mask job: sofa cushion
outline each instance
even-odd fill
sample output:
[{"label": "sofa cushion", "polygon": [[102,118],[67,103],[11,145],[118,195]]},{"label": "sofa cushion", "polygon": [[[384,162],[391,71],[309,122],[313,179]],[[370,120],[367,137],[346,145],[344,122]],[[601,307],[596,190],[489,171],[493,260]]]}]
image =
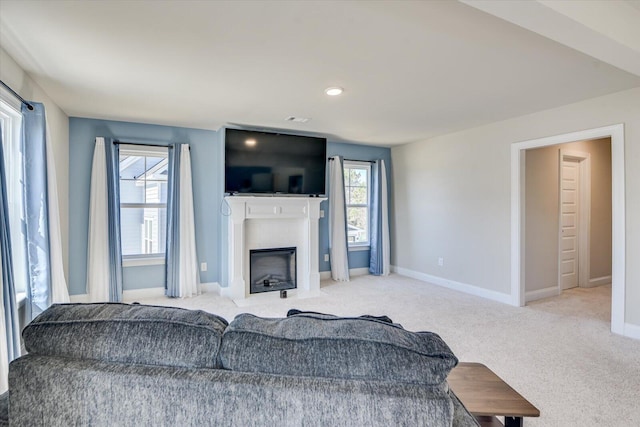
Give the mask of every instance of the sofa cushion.
[{"label": "sofa cushion", "polygon": [[83,358],[125,363],[171,366],[191,368],[215,368],[220,366],[218,356],[222,333],[228,324],[225,319],[206,312],[167,307],[110,303],[93,304],[55,304],[34,319],[23,331],[25,347],[29,353],[75,358]]},{"label": "sofa cushion", "polygon": [[[319,315],[323,316],[338,317],[330,314],[321,313],[312,311],[305,311],[293,308],[288,311],[286,316],[289,317],[302,314],[305,315]],[[382,316],[366,315],[367,314],[359,316],[361,318],[366,318],[374,320],[382,321],[388,323],[394,323],[389,317],[385,315]]]},{"label": "sofa cushion", "polygon": [[238,371],[350,379],[389,381],[432,385],[442,383],[450,371],[457,363],[457,359],[446,344],[438,335],[428,332],[410,332],[397,325],[368,318],[343,318],[319,314],[300,314],[282,319],[267,319],[248,314],[240,314],[232,321],[223,336],[220,353],[221,362],[224,368]]}]

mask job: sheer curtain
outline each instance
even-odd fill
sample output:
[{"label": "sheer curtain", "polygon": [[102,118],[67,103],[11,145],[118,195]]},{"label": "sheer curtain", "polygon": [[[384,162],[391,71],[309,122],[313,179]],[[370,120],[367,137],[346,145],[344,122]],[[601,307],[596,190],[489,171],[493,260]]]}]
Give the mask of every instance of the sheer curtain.
[{"label": "sheer curtain", "polygon": [[196,252],[196,242],[193,203],[193,193],[191,173],[191,156],[188,144],[172,144],[172,148],[169,152],[169,193],[167,199],[167,242],[166,257],[167,273],[166,296],[180,298],[189,297],[200,294],[200,275],[198,271],[198,256]]},{"label": "sheer curtain", "polygon": [[190,297],[200,294],[200,283],[195,238],[192,180],[189,144],[172,144],[172,149],[169,150],[169,174],[168,181],[169,191],[167,201],[166,292],[168,297]]},{"label": "sheer curtain", "polygon": [[372,166],[372,181],[371,228],[370,266],[369,268],[370,274],[387,276],[390,271],[390,250],[389,235],[387,181],[386,167],[384,160],[377,160]]},{"label": "sheer curtain", "polygon": [[89,233],[87,267],[87,289],[90,301],[95,302],[120,302],[122,298],[122,261],[120,239],[119,178],[119,154],[118,145],[111,139],[96,137],[92,169],[89,220]]},{"label": "sheer curtain", "polygon": [[347,238],[346,208],[344,188],[344,177],[343,160],[341,156],[334,156],[330,162],[330,179],[329,186],[330,190],[329,199],[329,241],[332,279],[338,281],[349,281],[348,247]]},{"label": "sheer curtain", "polygon": [[20,347],[19,328],[13,271],[7,197],[5,167],[2,140],[2,133],[0,129],[0,277],[2,282],[0,288],[0,393],[4,392],[7,388],[8,364],[12,360],[20,355]]},{"label": "sheer curtain", "polygon": [[55,167],[48,123],[46,129],[47,176],[48,185],[49,223],[50,262],[51,270],[51,301],[54,303],[66,303],[70,302],[67,284],[64,274],[62,251],[62,242],[60,226],[60,214],[58,202],[57,177]]}]

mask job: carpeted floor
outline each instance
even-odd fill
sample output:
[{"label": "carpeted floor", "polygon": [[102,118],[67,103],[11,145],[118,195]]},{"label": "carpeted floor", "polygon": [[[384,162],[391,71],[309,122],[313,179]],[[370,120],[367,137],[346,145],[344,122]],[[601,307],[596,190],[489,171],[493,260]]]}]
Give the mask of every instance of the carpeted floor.
[{"label": "carpeted floor", "polygon": [[611,286],[568,290],[558,297],[537,301],[523,308],[514,307],[450,290],[398,275],[386,277],[359,276],[346,283],[322,282],[322,296],[312,298],[277,300],[269,304],[238,308],[232,301],[213,294],[206,294],[190,299],[153,298],[139,301],[147,304],[168,305],[203,310],[218,314],[231,321],[237,313],[248,312],[267,317],[283,317],[290,307],[348,316],[364,314],[387,315],[411,331],[427,330],[436,332],[446,341],[461,361],[480,362],[485,364],[541,410],[541,418],[525,418],[525,426],[640,426],[640,341],[615,335],[610,332],[610,314]]}]

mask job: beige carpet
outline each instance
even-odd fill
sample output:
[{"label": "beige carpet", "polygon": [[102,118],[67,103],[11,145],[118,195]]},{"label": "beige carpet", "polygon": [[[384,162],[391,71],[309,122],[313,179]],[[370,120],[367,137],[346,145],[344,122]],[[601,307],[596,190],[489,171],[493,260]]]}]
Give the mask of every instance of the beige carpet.
[{"label": "beige carpet", "polygon": [[199,309],[218,314],[231,321],[237,313],[248,312],[267,317],[282,317],[290,307],[348,316],[364,314],[387,315],[411,331],[427,330],[436,332],[446,341],[460,360],[484,363],[541,410],[541,418],[525,418],[525,426],[640,426],[640,341],[613,335],[610,331],[611,286],[586,289],[571,289],[558,297],[537,301],[523,308],[517,308],[450,290],[398,275],[386,277],[359,276],[346,283],[322,282],[322,296],[297,300],[278,300],[269,304],[238,308],[232,301],[213,294],[206,294],[190,299],[159,298],[139,300],[144,303]]}]

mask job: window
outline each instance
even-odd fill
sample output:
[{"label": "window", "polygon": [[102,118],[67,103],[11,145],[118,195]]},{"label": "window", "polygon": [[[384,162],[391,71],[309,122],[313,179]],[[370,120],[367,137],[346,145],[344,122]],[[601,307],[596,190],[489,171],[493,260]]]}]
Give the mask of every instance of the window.
[{"label": "window", "polygon": [[119,162],[120,190],[121,234],[122,254],[126,265],[132,265],[131,260],[150,259],[160,261],[164,259],[166,239],[167,201],[168,179],[168,148],[128,145],[121,145]]},{"label": "window", "polygon": [[370,183],[371,167],[370,163],[366,162],[344,161],[344,168],[345,194],[347,216],[347,233],[348,243],[350,247],[363,247],[369,245],[369,226],[370,204]]},{"label": "window", "polygon": [[23,200],[24,182],[23,165],[21,149],[21,130],[22,118],[20,102],[14,99],[13,95],[5,95],[5,91],[0,91],[0,126],[2,130],[2,138],[8,206],[9,225],[11,237],[12,259],[15,290],[17,299],[21,299],[24,295],[28,269],[26,251],[26,238],[24,232],[24,209]]}]

